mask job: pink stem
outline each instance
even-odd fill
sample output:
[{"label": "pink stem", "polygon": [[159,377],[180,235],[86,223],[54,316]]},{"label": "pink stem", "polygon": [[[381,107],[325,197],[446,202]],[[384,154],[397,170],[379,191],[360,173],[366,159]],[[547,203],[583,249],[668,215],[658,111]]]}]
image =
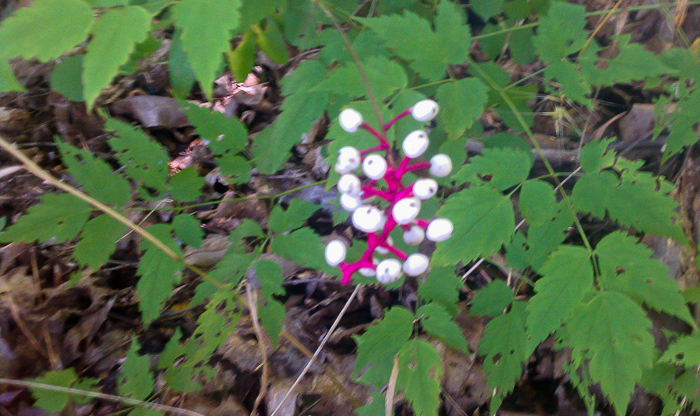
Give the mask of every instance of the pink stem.
[{"label": "pink stem", "polygon": [[401,180],[402,177],[407,168],[409,163],[411,159],[407,157],[404,157],[396,171],[395,176],[397,180]]},{"label": "pink stem", "polygon": [[415,221],[414,219],[415,224],[419,226],[424,229],[428,227],[429,223],[428,221],[420,219],[416,219]]},{"label": "pink stem", "polygon": [[365,156],[366,154],[376,151],[386,150],[385,149],[382,145],[378,145],[367,149],[361,150],[360,153],[361,156]]},{"label": "pink stem", "polygon": [[405,169],[405,172],[409,172],[417,170],[427,169],[431,166],[430,162],[420,162],[422,163],[417,163],[413,165],[409,166]]},{"label": "pink stem", "polygon": [[388,202],[391,202],[392,196],[392,195],[377,189],[375,189],[367,185],[366,185],[362,187],[363,193],[363,197],[378,196]]},{"label": "pink stem", "polygon": [[374,136],[380,143],[380,147],[381,145],[383,149],[388,149],[390,146],[387,140],[383,135],[378,132],[368,124],[363,122],[359,127],[364,129]]},{"label": "pink stem", "polygon": [[402,251],[385,242],[380,245],[382,247],[388,250],[397,257],[401,260],[404,261],[407,259],[407,255]]},{"label": "pink stem", "polygon": [[413,185],[411,185],[405,189],[397,194],[396,198],[397,200],[413,196]]},{"label": "pink stem", "polygon": [[402,112],[395,117],[383,126],[383,131],[385,132],[389,130],[393,124],[394,124],[401,119],[411,114],[413,109],[412,107]]}]

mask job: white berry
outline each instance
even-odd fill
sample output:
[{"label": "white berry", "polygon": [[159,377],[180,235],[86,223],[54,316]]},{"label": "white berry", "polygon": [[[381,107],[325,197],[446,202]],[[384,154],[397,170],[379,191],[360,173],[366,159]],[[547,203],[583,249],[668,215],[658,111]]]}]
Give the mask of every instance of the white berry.
[{"label": "white berry", "polygon": [[430,174],[434,176],[439,178],[447,176],[452,170],[452,164],[451,160],[447,155],[443,154],[437,154],[431,158],[430,163],[431,165],[429,170]]},{"label": "white berry", "polygon": [[425,236],[425,232],[422,227],[414,224],[411,228],[403,233],[403,238],[405,243],[412,246],[416,246],[420,244],[424,240]]},{"label": "white berry", "polygon": [[452,222],[447,219],[442,218],[438,218],[430,222],[427,228],[426,232],[426,236],[430,241],[437,242],[441,242],[447,240],[451,235],[454,229]]},{"label": "white berry", "polygon": [[409,256],[406,260],[403,265],[403,270],[406,275],[411,276],[418,276],[422,274],[427,270],[429,263],[429,258],[423,254],[416,253]]},{"label": "white berry", "polygon": [[340,204],[345,211],[353,212],[362,205],[362,201],[359,197],[348,194],[341,194],[340,199]]},{"label": "white berry", "polygon": [[361,183],[358,177],[352,174],[346,174],[342,175],[338,182],[337,186],[339,191],[343,194],[347,194],[355,197],[359,197],[361,192]]},{"label": "white berry", "polygon": [[342,111],[339,116],[339,123],[342,129],[347,132],[352,133],[356,132],[359,128],[363,121],[362,115],[358,111],[349,108]]},{"label": "white berry", "polygon": [[394,219],[397,223],[402,225],[407,224],[413,220],[417,217],[420,211],[421,207],[421,203],[419,199],[415,198],[405,198],[398,201],[394,206],[392,211],[392,215]]},{"label": "white berry", "polygon": [[387,170],[387,162],[383,157],[379,155],[374,154],[366,157],[362,165],[362,169],[366,176],[372,179],[377,180],[383,178]]},{"label": "white berry", "polygon": [[385,284],[394,282],[399,279],[401,275],[402,265],[398,260],[394,259],[387,259],[382,261],[377,265],[376,270],[376,276],[378,281]]},{"label": "white berry", "polygon": [[415,196],[422,200],[426,200],[430,198],[436,194],[438,187],[438,185],[436,181],[432,179],[418,179],[414,184],[412,189]]},{"label": "white berry", "polygon": [[412,159],[420,156],[427,150],[429,143],[428,134],[424,131],[420,130],[416,130],[407,135],[403,142],[402,147],[404,153],[407,157]]},{"label": "white berry", "polygon": [[347,251],[345,244],[339,240],[332,240],[326,247],[325,252],[325,256],[326,260],[329,265],[334,267],[338,265],[344,261],[346,257]]},{"label": "white berry", "polygon": [[337,161],[335,168],[336,172],[340,174],[346,174],[351,172],[359,167],[361,162],[361,157],[359,152],[355,147],[347,146],[340,149]]},{"label": "white berry", "polygon": [[381,225],[382,215],[380,211],[376,208],[371,206],[362,206],[355,210],[352,216],[352,223],[357,229],[366,233],[373,233],[380,229]]},{"label": "white berry", "polygon": [[414,105],[412,111],[412,115],[415,120],[423,122],[428,122],[435,118],[439,111],[439,106],[435,101],[431,100],[423,100]]},{"label": "white berry", "polygon": [[372,277],[376,275],[376,271],[374,269],[370,268],[360,268],[358,271],[360,274],[366,277]]}]

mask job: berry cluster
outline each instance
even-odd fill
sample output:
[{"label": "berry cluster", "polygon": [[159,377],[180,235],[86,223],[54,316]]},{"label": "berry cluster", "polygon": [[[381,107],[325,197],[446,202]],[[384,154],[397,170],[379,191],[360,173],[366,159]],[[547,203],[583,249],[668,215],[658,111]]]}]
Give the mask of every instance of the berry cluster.
[{"label": "berry cluster", "polygon": [[[340,149],[335,169],[341,176],[337,185],[341,194],[340,203],[345,210],[352,212],[352,222],[355,228],[368,234],[367,249],[360,259],[353,263],[345,263],[347,248],[341,240],[333,240],[326,246],[325,255],[328,264],[339,267],[342,272],[342,283],[347,285],[356,271],[365,276],[375,276],[380,283],[390,283],[399,279],[402,271],[409,276],[417,276],[425,272],[429,264],[428,256],[419,253],[408,255],[394,247],[389,234],[398,226],[403,229],[403,240],[410,245],[418,245],[426,238],[431,241],[438,242],[448,239],[453,231],[453,225],[449,220],[440,218],[429,221],[418,219],[422,201],[429,199],[437,193],[438,185],[434,179],[419,179],[407,187],[401,182],[407,172],[427,169],[435,177],[445,177],[452,171],[452,163],[449,157],[443,154],[434,155],[429,162],[410,163],[427,151],[429,143],[428,134],[422,130],[413,131],[404,138],[402,149],[405,156],[397,166],[393,162],[391,147],[386,137],[386,133],[392,125],[402,118],[411,115],[419,122],[429,122],[438,114],[438,104],[431,100],[423,100],[400,114],[383,126],[381,134],[362,120],[362,115],[354,109],[345,109],[340,113],[339,122],[342,129],[352,134],[362,128],[379,140],[379,145],[360,151],[350,145]],[[377,197],[385,201],[389,206],[382,210],[370,204]],[[364,185],[360,178],[352,173],[359,167],[369,180]],[[397,258],[376,259],[375,252],[383,256],[390,253]],[[383,190],[377,185],[382,179],[386,186]],[[383,152],[387,157],[372,152]]]}]

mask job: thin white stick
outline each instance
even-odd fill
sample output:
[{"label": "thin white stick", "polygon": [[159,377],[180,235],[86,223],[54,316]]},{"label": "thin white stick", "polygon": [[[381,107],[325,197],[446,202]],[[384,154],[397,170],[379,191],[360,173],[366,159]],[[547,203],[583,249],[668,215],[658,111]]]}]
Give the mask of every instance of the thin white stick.
[{"label": "thin white stick", "polygon": [[280,409],[289,397],[291,393],[297,386],[309,370],[329,339],[335,331],[341,320],[360,289],[361,285],[357,285],[347,301],[318,347],[302,371],[293,384],[288,390],[280,402],[270,416],[275,416]]}]

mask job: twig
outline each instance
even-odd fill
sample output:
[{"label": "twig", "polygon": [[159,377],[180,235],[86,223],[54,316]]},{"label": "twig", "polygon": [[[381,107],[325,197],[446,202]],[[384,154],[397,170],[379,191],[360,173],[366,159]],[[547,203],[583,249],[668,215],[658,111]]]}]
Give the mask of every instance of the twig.
[{"label": "twig", "polygon": [[257,291],[247,282],[246,295],[248,300],[250,312],[259,346],[260,351],[262,358],[262,371],[260,392],[256,398],[253,408],[250,414],[252,416],[256,416],[258,407],[267,393],[269,377],[269,366],[266,345],[266,338],[258,319],[257,306]]},{"label": "twig", "polygon": [[393,361],[393,365],[387,389],[385,400],[385,416],[393,416],[393,409],[395,397],[397,380],[399,372],[399,354],[395,354]]},{"label": "twig", "polygon": [[325,336],[311,358],[309,360],[307,364],[302,371],[293,384],[288,390],[280,402],[270,416],[275,416],[286,401],[292,392],[300,382],[301,380],[307,373],[327,342],[335,331],[340,322],[340,321],[347,311],[350,305],[359,291],[361,285],[357,285]]}]

